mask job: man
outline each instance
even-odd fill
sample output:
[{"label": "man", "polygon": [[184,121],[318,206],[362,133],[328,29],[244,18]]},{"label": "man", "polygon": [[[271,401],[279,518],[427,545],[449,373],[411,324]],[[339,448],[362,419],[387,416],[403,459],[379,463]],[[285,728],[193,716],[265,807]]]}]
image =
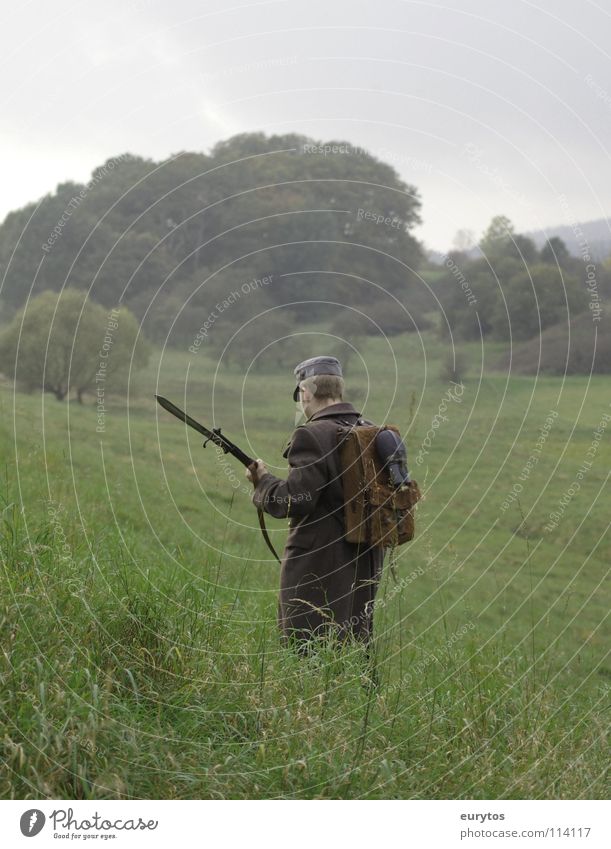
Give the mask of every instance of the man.
[{"label": "man", "polygon": [[344,385],[340,362],[334,357],[318,356],[300,363],[295,369],[297,384],[292,398],[299,403],[308,421],[296,429],[283,456],[288,457],[289,473],[285,481],[270,473],[260,458],[245,471],[254,486],[253,503],[275,518],[289,517],[290,529],[282,559],[278,613],[278,622],[284,643],[297,643],[300,649],[308,649],[308,640],[334,632],[341,641],[352,635],[369,647],[372,634],[373,605],[382,570],[384,553],[382,547],[371,547],[346,542],[344,538],[344,503],[338,453],[336,449],[338,427],[365,422],[351,403],[342,402]]}]

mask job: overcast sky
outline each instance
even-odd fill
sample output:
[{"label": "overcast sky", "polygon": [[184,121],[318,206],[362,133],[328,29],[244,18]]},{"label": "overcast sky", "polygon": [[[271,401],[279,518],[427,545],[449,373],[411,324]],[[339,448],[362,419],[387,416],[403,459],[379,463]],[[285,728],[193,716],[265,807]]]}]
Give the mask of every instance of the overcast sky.
[{"label": "overcast sky", "polygon": [[125,151],[157,159],[182,150],[208,150],[217,141],[242,131],[301,132],[320,140],[343,139],[367,148],[390,163],[421,192],[423,225],[417,232],[429,247],[448,249],[458,228],[471,228],[478,237],[494,214],[507,213],[519,231],[603,217],[611,212],[610,145],[611,135],[611,8],[605,1],[573,0],[447,0],[441,3],[394,0],[270,0],[266,3],[223,0],[97,0],[59,4],[36,0],[4,5],[0,29],[3,115],[0,216],[53,190],[58,182],[68,179],[85,181],[96,164]]}]

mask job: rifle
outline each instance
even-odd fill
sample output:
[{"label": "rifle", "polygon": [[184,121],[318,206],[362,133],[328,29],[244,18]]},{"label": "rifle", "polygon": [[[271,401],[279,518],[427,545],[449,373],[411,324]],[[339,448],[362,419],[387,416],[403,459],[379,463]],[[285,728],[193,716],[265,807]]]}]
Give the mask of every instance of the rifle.
[{"label": "rifle", "polygon": [[[157,402],[167,411],[207,438],[202,447],[206,448],[207,442],[211,442],[223,450],[225,454],[229,453],[246,467],[256,466],[256,460],[250,457],[222,433],[220,428],[209,429],[194,419],[163,396],[155,395]],[[260,508],[257,508],[259,522],[263,537],[269,549],[277,561],[281,561],[269,537],[265,524],[263,512]]]}]

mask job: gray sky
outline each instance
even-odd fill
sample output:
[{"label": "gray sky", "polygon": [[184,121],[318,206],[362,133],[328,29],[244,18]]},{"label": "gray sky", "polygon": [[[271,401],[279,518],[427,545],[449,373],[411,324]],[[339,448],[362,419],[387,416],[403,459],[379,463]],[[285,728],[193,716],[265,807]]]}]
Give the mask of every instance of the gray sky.
[{"label": "gray sky", "polygon": [[423,225],[416,234],[430,247],[448,248],[458,228],[472,228],[478,237],[494,214],[508,214],[519,231],[603,217],[611,211],[609,144],[611,137],[611,6],[604,1],[447,0],[439,3],[392,0],[271,0],[267,3],[238,0],[108,0],[58,4],[35,0],[29,3],[4,5],[0,35],[2,70],[2,187],[0,216],[50,191],[63,179],[86,180],[93,167],[125,151],[158,159],[182,150],[208,150],[217,141],[241,131],[301,132],[322,140],[345,139],[390,161],[421,193]]}]

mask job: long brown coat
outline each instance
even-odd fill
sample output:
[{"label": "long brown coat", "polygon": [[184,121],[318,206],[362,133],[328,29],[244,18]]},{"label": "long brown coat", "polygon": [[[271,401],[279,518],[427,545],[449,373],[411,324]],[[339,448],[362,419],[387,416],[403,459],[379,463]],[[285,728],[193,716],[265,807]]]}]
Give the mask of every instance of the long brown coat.
[{"label": "long brown coat", "polygon": [[290,472],[286,481],[268,472],[260,478],[253,495],[253,503],[275,518],[289,517],[290,530],[282,559],[278,613],[278,624],[285,642],[297,639],[297,645],[333,629],[341,640],[350,634],[368,643],[372,634],[373,605],[383,566],[384,549],[349,543],[344,540],[343,508],[344,503],[336,443],[338,424],[355,424],[360,415],[351,404],[344,402],[331,405],[312,415],[306,423],[296,429],[283,456],[288,457]]}]

